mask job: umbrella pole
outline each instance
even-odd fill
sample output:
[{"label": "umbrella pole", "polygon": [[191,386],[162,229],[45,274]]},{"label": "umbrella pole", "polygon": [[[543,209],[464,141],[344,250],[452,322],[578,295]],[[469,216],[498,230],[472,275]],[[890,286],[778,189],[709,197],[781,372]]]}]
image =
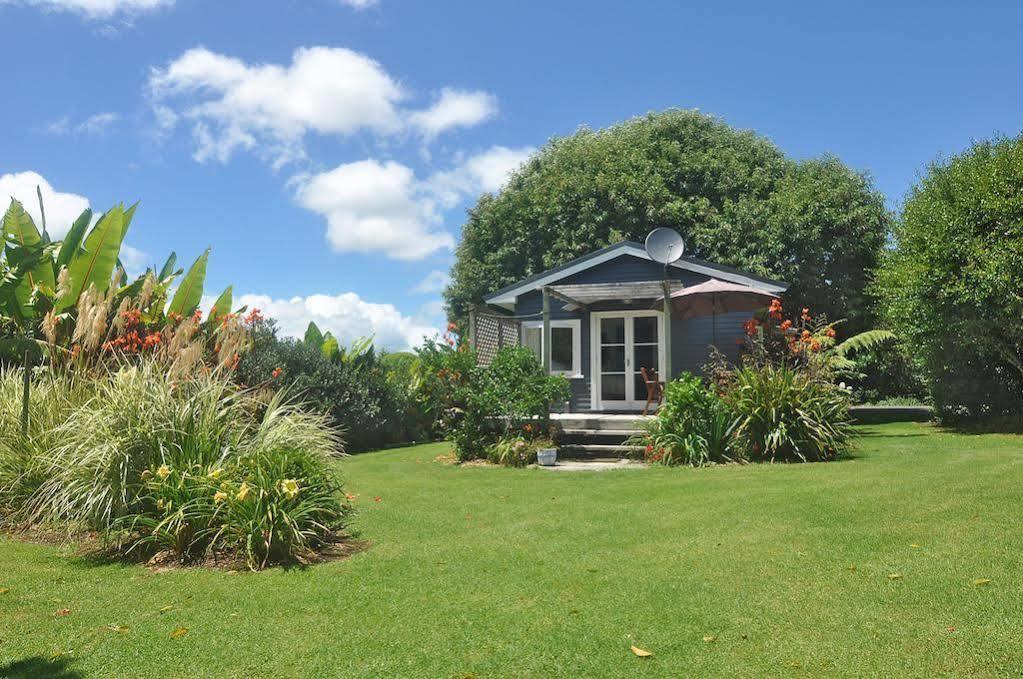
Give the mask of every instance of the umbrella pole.
[{"label": "umbrella pole", "polygon": [[715,348],[717,348],[716,331],[716,320],[717,298],[716,292],[712,297],[712,343]]}]

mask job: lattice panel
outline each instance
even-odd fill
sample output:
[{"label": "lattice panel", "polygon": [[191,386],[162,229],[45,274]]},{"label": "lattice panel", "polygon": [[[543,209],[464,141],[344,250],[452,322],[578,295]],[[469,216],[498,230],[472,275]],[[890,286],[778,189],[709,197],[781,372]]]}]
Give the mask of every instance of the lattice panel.
[{"label": "lattice panel", "polygon": [[519,323],[514,320],[486,314],[477,314],[475,318],[475,332],[474,343],[476,350],[477,360],[480,365],[489,365],[498,351],[502,348],[519,345]]}]

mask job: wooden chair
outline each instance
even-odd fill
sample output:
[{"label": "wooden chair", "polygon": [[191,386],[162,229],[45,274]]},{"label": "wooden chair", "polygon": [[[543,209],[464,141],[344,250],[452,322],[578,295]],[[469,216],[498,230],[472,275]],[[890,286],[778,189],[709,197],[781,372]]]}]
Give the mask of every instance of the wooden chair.
[{"label": "wooden chair", "polygon": [[664,393],[664,383],[658,380],[658,376],[657,371],[648,371],[646,367],[641,367],[641,371],[647,390],[647,400],[643,411],[643,415],[647,415],[651,405],[656,399],[656,406],[659,407],[663,401]]}]

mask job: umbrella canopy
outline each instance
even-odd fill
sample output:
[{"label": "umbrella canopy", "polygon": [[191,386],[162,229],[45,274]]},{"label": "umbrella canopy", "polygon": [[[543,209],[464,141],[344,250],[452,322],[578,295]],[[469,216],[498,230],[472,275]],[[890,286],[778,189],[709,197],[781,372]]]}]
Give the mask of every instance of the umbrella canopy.
[{"label": "umbrella canopy", "polygon": [[684,288],[671,294],[672,305],[681,318],[692,318],[723,313],[753,311],[769,305],[771,300],[779,296],[775,293],[749,286],[712,279],[704,283]]}]

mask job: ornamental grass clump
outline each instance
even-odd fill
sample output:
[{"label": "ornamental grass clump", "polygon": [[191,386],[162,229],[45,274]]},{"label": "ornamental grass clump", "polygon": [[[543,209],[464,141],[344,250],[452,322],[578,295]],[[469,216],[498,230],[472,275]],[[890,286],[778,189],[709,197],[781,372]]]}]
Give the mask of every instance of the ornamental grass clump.
[{"label": "ornamental grass clump", "polygon": [[46,523],[101,532],[117,551],[141,556],[159,554],[189,563],[210,557],[243,558],[251,569],[307,559],[317,548],[336,541],[349,513],[332,458],[342,452],[341,435],[322,417],[287,401],[285,395],[241,390],[217,373],[201,372],[188,380],[170,381],[165,367],[151,359],[91,380],[92,395],[54,428],[54,444],[39,455],[35,468],[41,481],[25,503],[22,513],[32,525]]}]

